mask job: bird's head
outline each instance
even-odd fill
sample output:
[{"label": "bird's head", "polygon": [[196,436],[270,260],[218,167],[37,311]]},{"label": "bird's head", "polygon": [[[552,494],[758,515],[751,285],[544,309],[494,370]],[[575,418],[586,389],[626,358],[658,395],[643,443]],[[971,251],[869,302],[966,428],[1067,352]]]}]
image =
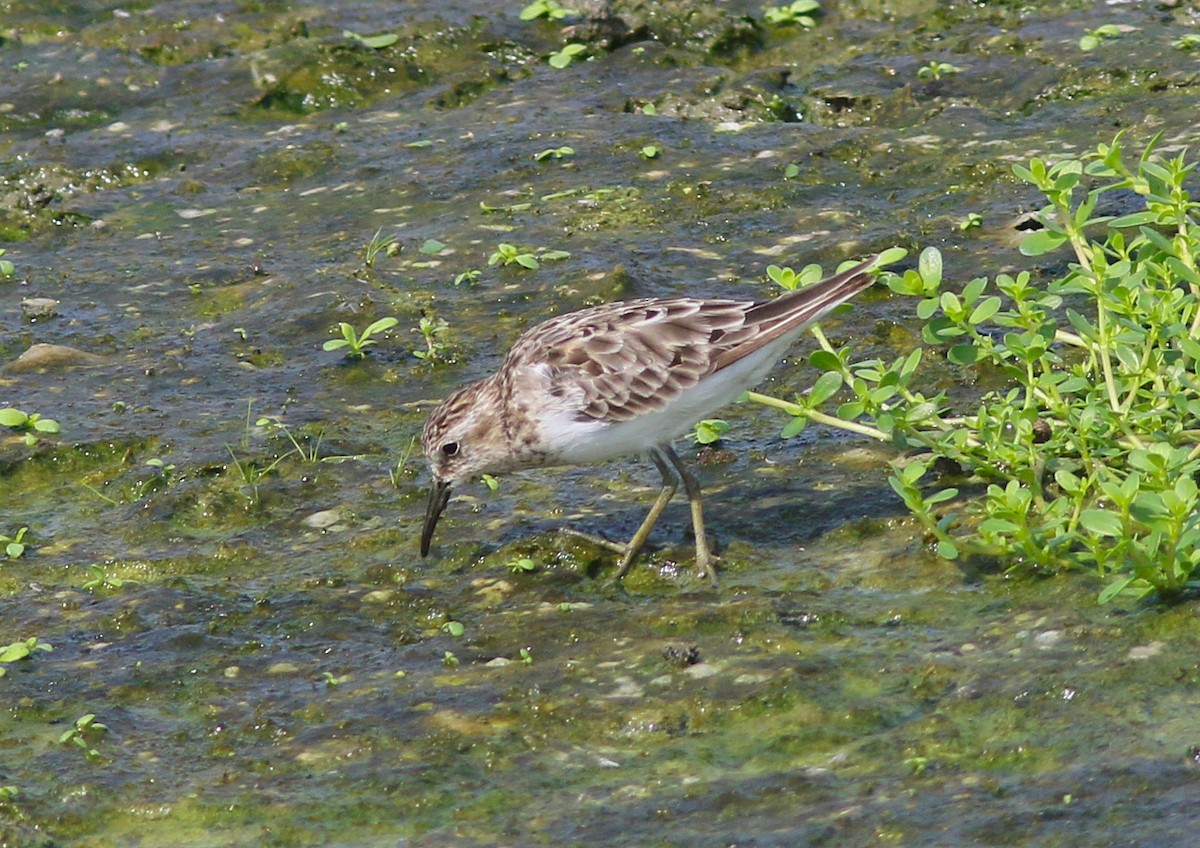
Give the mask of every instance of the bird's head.
[{"label": "bird's head", "polygon": [[507,452],[496,396],[489,383],[485,381],[465,386],[455,391],[432,411],[423,429],[422,447],[431,471],[431,490],[421,540],[421,555],[427,555],[436,524],[448,501],[452,487],[488,471],[500,470]]}]

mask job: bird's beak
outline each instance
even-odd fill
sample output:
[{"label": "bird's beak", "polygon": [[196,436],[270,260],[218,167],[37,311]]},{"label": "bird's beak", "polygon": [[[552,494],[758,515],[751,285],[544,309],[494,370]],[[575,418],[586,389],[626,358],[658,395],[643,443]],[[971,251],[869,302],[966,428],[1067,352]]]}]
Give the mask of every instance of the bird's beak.
[{"label": "bird's beak", "polygon": [[452,485],[448,482],[435,479],[432,485],[422,533],[420,547],[421,556],[425,558],[428,554],[433,533],[439,518],[448,503]]}]

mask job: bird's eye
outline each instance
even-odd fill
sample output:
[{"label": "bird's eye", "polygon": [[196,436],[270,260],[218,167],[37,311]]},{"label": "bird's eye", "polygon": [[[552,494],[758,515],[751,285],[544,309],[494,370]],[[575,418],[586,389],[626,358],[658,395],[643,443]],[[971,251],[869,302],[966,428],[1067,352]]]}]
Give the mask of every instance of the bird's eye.
[{"label": "bird's eye", "polygon": [[449,442],[442,445],[441,449],[444,455],[448,457],[456,456],[459,452],[460,446],[458,442]]}]

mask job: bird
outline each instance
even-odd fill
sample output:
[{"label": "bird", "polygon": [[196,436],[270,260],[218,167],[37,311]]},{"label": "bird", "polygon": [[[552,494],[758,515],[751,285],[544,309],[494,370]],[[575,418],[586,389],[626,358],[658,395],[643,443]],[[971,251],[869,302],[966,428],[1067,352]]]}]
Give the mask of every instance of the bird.
[{"label": "bird", "polygon": [[810,286],[764,301],[689,297],[647,298],[602,304],[550,318],[521,334],[492,375],[456,389],[431,411],[422,430],[422,449],[430,467],[431,487],[420,540],[420,554],[427,557],[436,526],[454,487],[481,476],[531,468],[590,464],[638,452],[646,454],[662,477],[660,493],[629,543],[602,542],[622,554],[614,579],[624,578],[681,481],[690,503],[697,567],[716,588],[718,580],[704,525],[700,485],[672,447],[672,441],[761,381],[805,328],[870,286],[877,255]]}]

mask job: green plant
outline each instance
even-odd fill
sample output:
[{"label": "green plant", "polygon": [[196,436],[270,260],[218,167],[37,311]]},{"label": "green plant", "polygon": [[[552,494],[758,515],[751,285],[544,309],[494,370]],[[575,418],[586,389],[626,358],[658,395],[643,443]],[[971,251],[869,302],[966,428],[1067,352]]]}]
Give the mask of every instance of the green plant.
[{"label": "green plant", "polygon": [[338,676],[333,673],[328,671],[323,671],[321,677],[323,682],[327,687],[332,688],[339,686],[353,679],[353,675],[349,674]]},{"label": "green plant", "polygon": [[490,491],[497,491],[499,488],[500,482],[498,478],[489,474],[481,474],[481,479]]},{"label": "green plant", "polygon": [[106,734],[109,729],[106,725],[97,721],[95,714],[89,713],[77,719],[72,727],[63,733],[58,740],[59,745],[74,745],[84,750],[87,756],[92,759],[100,757],[99,751],[93,747],[94,741]]},{"label": "green plant", "polygon": [[[1017,175],[1037,187],[1048,201],[1037,216],[1043,228],[1026,236],[1019,247],[1029,257],[1067,248],[1073,261],[1063,276],[1040,284],[1029,272],[986,278],[971,279],[959,292],[943,290],[941,257],[927,248],[915,268],[887,279],[892,291],[916,298],[924,343],[894,361],[851,362],[852,351],[832,348],[822,335],[810,362],[823,372],[808,395],[789,402],[752,394],[750,399],[783,408],[796,417],[784,432],[798,432],[808,420],[833,424],[931,455],[896,465],[890,482],[944,556],[979,555],[1025,570],[1083,569],[1103,580],[1102,603],[1118,595],[1174,597],[1197,583],[1200,560],[1200,362],[1200,235],[1197,208],[1183,184],[1197,167],[1181,153],[1168,160],[1154,155],[1157,137],[1131,166],[1120,137],[1083,157],[1013,166]],[[918,382],[932,350],[943,350],[951,367],[968,370],[999,386],[984,393],[972,410],[956,415],[945,391],[923,392]],[[961,468],[976,493],[968,497],[953,486],[925,493],[935,463]],[[1095,213],[1103,195],[1118,189],[1141,196],[1143,208],[1115,217]],[[820,408],[846,391],[849,395],[831,415]]]},{"label": "green plant", "polygon": [[559,20],[576,15],[575,11],[562,6],[557,0],[535,0],[522,9],[519,16],[521,21],[529,21],[544,17],[551,20]]},{"label": "green plant", "polygon": [[1200,49],[1200,34],[1189,33],[1184,35],[1172,42],[1172,46],[1181,50],[1190,51]]},{"label": "green plant", "polygon": [[530,558],[516,558],[507,564],[509,571],[515,574],[518,573],[532,572],[536,570],[537,566],[536,562]]},{"label": "green plant", "polygon": [[535,270],[540,267],[539,262],[531,251],[523,251],[510,243],[499,243],[496,250],[490,256],[487,263],[491,267],[498,264],[506,266],[515,264],[528,269]]},{"label": "green plant", "polygon": [[534,160],[539,162],[550,158],[559,159],[575,155],[575,150],[569,146],[562,146],[557,148],[549,148],[541,151],[533,156]]},{"label": "green plant", "polygon": [[[12,261],[4,259],[0,259],[0,277],[11,277],[15,271],[15,266]],[[8,252],[4,249],[0,248],[0,257],[2,257]]]},{"label": "green plant", "polygon": [[1106,41],[1118,38],[1132,28],[1114,24],[1106,24],[1088,31],[1080,38],[1079,46],[1082,51],[1093,51]]},{"label": "green plant", "polygon": [[557,69],[562,69],[568,67],[576,58],[586,54],[588,47],[585,43],[572,42],[565,45],[559,50],[551,53],[548,58],[548,63],[553,67]]},{"label": "green plant", "polygon": [[918,78],[922,80],[939,80],[944,76],[952,75],[961,72],[962,68],[944,62],[932,61],[926,65],[919,68],[917,72]]},{"label": "green plant", "polygon": [[693,440],[700,445],[710,445],[718,442],[721,438],[730,428],[729,422],[719,419],[706,419],[697,423],[692,434]]},{"label": "green plant", "polygon": [[39,442],[36,433],[57,434],[60,430],[60,425],[56,420],[42,417],[39,413],[28,413],[12,407],[0,408],[0,425],[23,431],[25,444],[32,447]]},{"label": "green plant", "polygon": [[983,219],[979,213],[971,212],[963,219],[959,222],[958,226],[960,230],[964,231],[982,227]]},{"label": "green plant", "polygon": [[409,467],[409,462],[414,452],[417,442],[417,436],[413,435],[398,460],[395,467],[389,470],[389,478],[394,488],[400,488],[402,479],[412,477],[415,473],[414,469]]},{"label": "green plant", "polygon": [[426,345],[424,350],[412,350],[413,355],[429,364],[444,361],[446,357],[447,345],[442,337],[449,329],[448,323],[444,320],[431,315],[421,317],[417,327],[413,329],[421,335]]},{"label": "green plant", "polygon": [[358,335],[353,326],[345,322],[340,322],[338,326],[342,335],[341,339],[330,339],[323,344],[323,349],[327,351],[348,348],[347,358],[354,359],[361,359],[366,357],[366,348],[378,342],[372,336],[390,329],[399,323],[397,318],[391,317],[385,317],[372,322]]},{"label": "green plant", "polygon": [[440,254],[446,248],[446,244],[435,238],[427,238],[418,249],[419,254],[433,256]]},{"label": "green plant", "polygon": [[459,665],[459,660],[453,652],[445,650],[442,661],[444,666],[448,668],[457,668]]},{"label": "green plant", "polygon": [[292,449],[277,459],[281,460],[291,454],[298,455],[304,462],[313,463],[320,461],[320,446],[323,439],[324,427],[320,428],[315,436],[302,445],[293,433],[278,416],[261,416],[255,422],[255,426],[261,428],[270,435],[282,434],[292,444]]},{"label": "green plant", "polygon": [[0,534],[0,544],[4,545],[5,554],[8,559],[18,559],[23,555],[26,549],[26,545],[22,541],[29,528],[23,525],[17,532],[15,536],[11,537]]},{"label": "green plant", "polygon": [[382,49],[393,45],[399,41],[399,35],[392,33],[385,33],[369,36],[364,36],[349,30],[343,30],[342,36],[370,48],[375,49]]},{"label": "green plant", "polygon": [[807,265],[798,272],[789,267],[771,264],[767,268],[767,276],[774,282],[786,291],[793,291],[807,286],[819,281],[821,277],[821,269],[819,265],[813,264]]},{"label": "green plant", "polygon": [[659,157],[661,153],[661,148],[657,145],[653,144],[649,144],[642,147],[639,154],[644,158],[649,159],[653,159]]},{"label": "green plant", "polygon": [[98,565],[89,566],[91,577],[82,583],[81,588],[89,592],[95,592],[107,589],[118,589],[127,584],[136,584],[141,582],[133,579],[123,578],[109,574],[104,568]]},{"label": "green plant", "polygon": [[367,268],[372,268],[381,253],[385,256],[392,257],[400,251],[401,247],[395,235],[391,234],[384,236],[380,227],[364,247],[364,263]]},{"label": "green plant", "polygon": [[474,269],[470,269],[460,273],[454,278],[453,283],[456,287],[464,283],[476,283],[482,275],[481,271]]},{"label": "green plant", "polygon": [[764,18],[767,23],[777,26],[788,26],[795,25],[808,29],[817,25],[812,13],[820,11],[820,3],[815,0],[795,0],[787,6],[772,6],[764,9]]},{"label": "green plant", "polygon": [[465,627],[461,622],[454,620],[444,622],[442,626],[442,631],[455,638],[461,637],[465,632]]},{"label": "green plant", "polygon": [[30,658],[36,652],[49,652],[53,650],[52,646],[41,641],[35,636],[24,640],[11,643],[5,646],[0,646],[0,677],[4,677],[7,672],[5,665]]},{"label": "green plant", "polygon": [[519,651],[522,663],[526,665],[531,665],[534,661],[530,649],[526,647],[522,647]]}]

